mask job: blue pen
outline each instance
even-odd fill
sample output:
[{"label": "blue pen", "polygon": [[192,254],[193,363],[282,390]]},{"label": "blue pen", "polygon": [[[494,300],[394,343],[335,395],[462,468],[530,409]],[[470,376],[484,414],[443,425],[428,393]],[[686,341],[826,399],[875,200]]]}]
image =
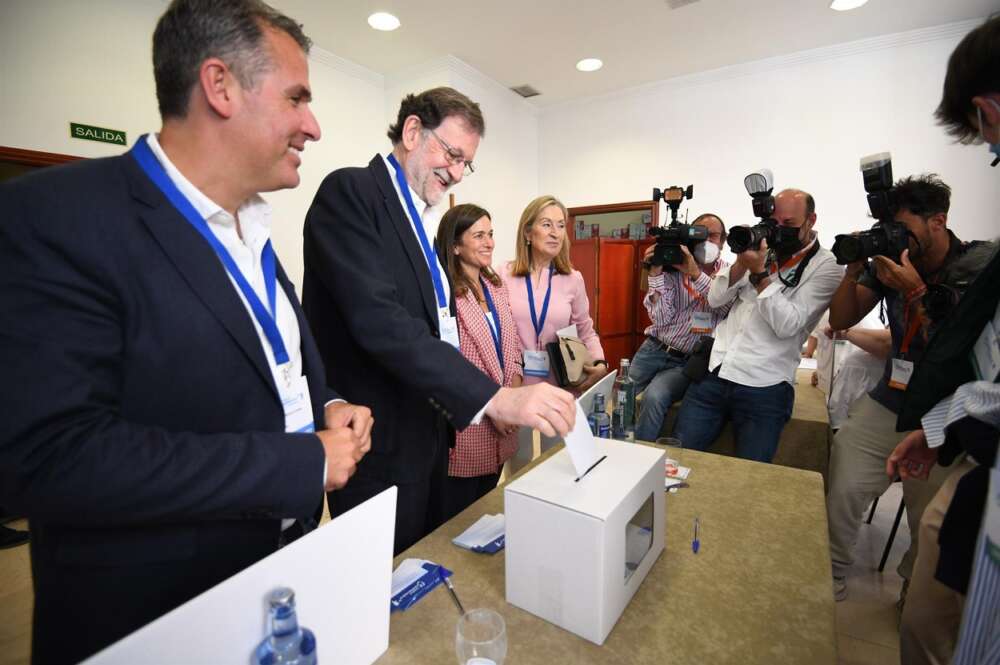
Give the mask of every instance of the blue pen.
[{"label": "blue pen", "polygon": [[696,516],[694,519],[694,536],[692,542],[692,551],[697,554],[699,550],[700,546],[699,533],[699,520]]}]

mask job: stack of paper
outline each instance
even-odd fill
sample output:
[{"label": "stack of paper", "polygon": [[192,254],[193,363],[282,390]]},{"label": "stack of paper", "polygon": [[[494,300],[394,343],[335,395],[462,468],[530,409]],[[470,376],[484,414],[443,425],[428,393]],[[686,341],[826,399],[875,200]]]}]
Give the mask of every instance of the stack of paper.
[{"label": "stack of paper", "polygon": [[452,572],[439,565],[427,560],[417,559],[404,559],[392,574],[390,611],[406,610],[434,588],[443,582],[444,578],[450,576]]},{"label": "stack of paper", "polygon": [[491,515],[483,515],[483,516],[461,534],[451,541],[458,546],[476,552],[493,554],[504,548],[505,540],[505,522],[503,514]]}]

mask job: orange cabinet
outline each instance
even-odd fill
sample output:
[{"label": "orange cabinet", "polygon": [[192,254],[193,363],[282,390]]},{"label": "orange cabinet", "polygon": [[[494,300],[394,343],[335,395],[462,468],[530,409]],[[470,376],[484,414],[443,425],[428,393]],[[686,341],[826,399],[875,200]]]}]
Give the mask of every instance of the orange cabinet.
[{"label": "orange cabinet", "polygon": [[637,219],[645,212],[655,227],[658,223],[658,205],[650,201],[627,203],[569,208],[568,226],[571,230],[570,258],[575,268],[582,273],[587,289],[591,313],[610,367],[617,368],[622,358],[631,358],[644,339],[644,330],[651,323],[642,301],[645,293],[641,291],[642,257],[645,249],[655,241],[651,238],[619,239],[606,237],[574,239],[578,216],[584,219],[584,227],[589,237],[591,224],[615,227]]}]

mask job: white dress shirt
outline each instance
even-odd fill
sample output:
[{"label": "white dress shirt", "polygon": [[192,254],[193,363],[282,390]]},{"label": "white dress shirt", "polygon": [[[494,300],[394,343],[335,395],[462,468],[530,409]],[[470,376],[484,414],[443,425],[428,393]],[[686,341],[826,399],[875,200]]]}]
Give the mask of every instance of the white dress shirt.
[{"label": "white dress shirt", "polygon": [[829,250],[820,248],[805,268],[797,287],[786,287],[775,274],[771,276],[770,284],[759,294],[749,282],[747,273],[731,286],[728,269],[715,276],[707,297],[711,307],[718,307],[736,299],[728,317],[717,326],[709,366],[710,372],[720,367],[719,377],[745,386],[764,387],[775,385],[783,381],[793,385],[801,356],[801,347],[827,308],[843,276],[843,269]]},{"label": "white dress shirt", "polygon": [[[271,207],[259,195],[255,195],[242,204],[237,211],[242,238],[236,229],[236,219],[194,186],[171,162],[160,145],[154,133],[150,133],[147,139],[148,145],[172,182],[203,218],[212,232],[230,254],[243,276],[266,307],[268,302],[261,260],[264,247],[270,237],[271,219]],[[289,358],[289,376],[297,377],[303,374],[300,331],[295,313],[283,288],[277,284],[274,317]],[[226,271],[231,284],[244,306],[258,336],[276,387],[284,384],[284,369],[279,369],[271,345],[234,278]],[[327,469],[323,465],[323,483],[325,487]],[[287,520],[282,527],[287,528],[293,520]],[[323,423],[317,423],[320,430]]]},{"label": "white dress shirt", "polygon": [[[440,211],[435,207],[430,206],[422,200],[417,192],[406,183],[415,208],[419,216],[428,241],[431,247],[435,247],[435,241],[441,217]],[[386,156],[382,156],[406,219],[410,221],[410,217],[406,201],[397,181],[395,169]],[[445,307],[449,307],[451,293],[450,286],[446,271],[438,257],[438,266],[444,291]],[[416,229],[411,220],[410,227],[418,244],[423,249]],[[439,310],[437,296],[435,291],[435,308]],[[428,270],[430,271],[430,264],[428,263]]]},{"label": "white dress shirt", "polygon": [[[439,210],[423,201],[417,192],[407,182],[407,186],[415,208],[419,216],[428,241],[432,247],[434,247],[441,216]],[[409,213],[406,200],[399,186],[395,168],[388,160],[388,156],[381,155],[406,218],[415,238],[423,253],[421,242]],[[438,267],[441,277],[445,300],[445,307],[450,309],[451,291],[447,273],[438,256]],[[472,419],[471,424],[479,424],[489,404],[489,401]],[[441,309],[438,305],[435,291],[435,308],[438,312],[439,322],[439,330],[441,330]],[[428,272],[431,268],[428,260]]]}]

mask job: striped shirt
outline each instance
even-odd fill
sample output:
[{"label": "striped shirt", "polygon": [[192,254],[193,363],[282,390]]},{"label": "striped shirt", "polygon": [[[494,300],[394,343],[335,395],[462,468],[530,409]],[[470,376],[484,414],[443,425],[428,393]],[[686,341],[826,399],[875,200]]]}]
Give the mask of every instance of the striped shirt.
[{"label": "striped shirt", "polygon": [[[990,549],[998,547],[997,543],[991,543],[983,528],[976,547],[972,576],[965,604],[961,629],[953,660],[953,665],[1000,665],[1000,562],[990,554]],[[995,465],[988,501],[996,501],[998,471]]]},{"label": "striped shirt", "polygon": [[719,258],[713,266],[710,275],[704,270],[694,282],[684,274],[678,271],[664,272],[648,278],[649,288],[643,302],[653,324],[645,329],[645,334],[685,353],[690,353],[696,341],[703,335],[711,332],[692,332],[692,311],[710,312],[712,329],[727,315],[733,303],[729,302],[717,308],[709,307],[707,296],[714,275],[729,268],[728,263]]},{"label": "striped shirt", "polygon": [[952,424],[967,417],[971,417],[1000,429],[1000,384],[983,381],[977,381],[963,384],[951,395],[945,398],[923,416],[921,420],[929,448],[936,448],[942,445],[946,438],[946,429]]}]

